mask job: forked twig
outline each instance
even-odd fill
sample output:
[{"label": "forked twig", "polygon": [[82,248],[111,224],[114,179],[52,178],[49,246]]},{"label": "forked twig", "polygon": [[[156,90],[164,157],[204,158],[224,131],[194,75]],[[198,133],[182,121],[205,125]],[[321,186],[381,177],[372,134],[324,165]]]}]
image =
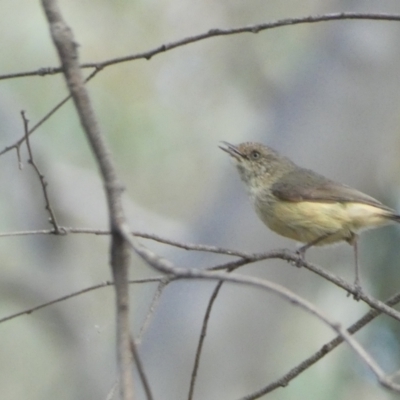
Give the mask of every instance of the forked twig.
[{"label": "forked twig", "polygon": [[29,138],[28,119],[27,119],[24,111],[21,111],[21,115],[23,120],[25,137],[28,153],[28,163],[31,164],[39,179],[42,189],[45,202],[45,208],[49,214],[49,223],[53,226],[54,230],[54,234],[63,234],[64,232],[59,228],[54,211],[52,208],[48,194],[47,188],[48,184],[46,180],[44,175],[40,172],[39,168],[34,160]]},{"label": "forked twig", "polygon": [[[17,153],[17,157],[20,170],[22,166],[19,151],[20,153],[20,148],[26,139],[26,136],[30,136],[36,130],[62,107],[67,101],[71,99],[71,95],[68,95],[62,100],[57,104],[46,114],[31,128],[27,132],[27,133],[13,144],[5,147],[1,152],[0,150],[0,156],[6,153],[11,150],[15,149]],[[93,72],[85,79],[85,83],[94,78],[97,73],[102,69],[100,68],[95,68]]]}]

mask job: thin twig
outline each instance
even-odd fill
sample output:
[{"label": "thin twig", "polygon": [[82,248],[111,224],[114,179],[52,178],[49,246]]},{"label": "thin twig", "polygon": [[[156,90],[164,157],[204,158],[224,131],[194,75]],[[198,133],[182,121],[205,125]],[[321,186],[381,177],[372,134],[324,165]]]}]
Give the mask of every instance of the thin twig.
[{"label": "thin twig", "polygon": [[31,164],[39,179],[41,185],[44,198],[45,202],[45,208],[49,214],[49,223],[53,226],[54,230],[54,234],[62,234],[64,233],[60,228],[57,222],[55,214],[52,208],[48,194],[47,188],[48,184],[46,180],[44,175],[40,172],[39,168],[34,160],[29,138],[28,119],[27,119],[24,111],[21,111],[21,115],[23,120],[25,137],[28,153],[28,163]]},{"label": "thin twig", "polygon": [[151,387],[148,380],[144,367],[138,352],[136,344],[132,338],[131,336],[130,340],[130,344],[131,352],[135,361],[143,386],[144,390],[146,394],[147,400],[153,400],[153,396],[151,391]]},{"label": "thin twig", "polygon": [[194,364],[191,375],[190,385],[189,389],[188,400],[193,400],[194,389],[195,385],[202,351],[207,331],[209,319],[211,314],[212,308],[219,293],[224,281],[219,281],[214,289],[207,306],[206,312],[203,320],[202,327],[197,348],[196,351]]},{"label": "thin twig", "polygon": [[137,338],[135,340],[136,345],[140,344],[144,335],[148,328],[157,306],[161,297],[161,295],[166,286],[173,280],[173,277],[168,277],[161,279],[154,295],[147,314],[142,325]]},{"label": "thin twig", "polygon": [[20,147],[18,144],[15,148],[16,150],[18,165],[19,170],[22,170],[23,169],[23,165],[20,152]]},{"label": "thin twig", "polygon": [[[202,350],[207,332],[210,316],[217,297],[223,285],[224,281],[219,281],[212,293],[208,303],[203,321],[200,335],[198,345],[196,351],[195,360],[194,365],[192,371],[190,385],[189,389],[188,400],[193,400],[194,389],[196,381]],[[240,267],[233,267],[229,269],[228,268],[227,272],[231,272]]]},{"label": "thin twig", "polygon": [[[14,319],[23,315],[28,315],[34,312],[60,302],[73,298],[92,291],[102,288],[110,286],[114,286],[114,282],[109,281],[105,281],[105,282],[95,285],[70,293],[69,294],[55,299],[41,304],[37,306],[9,315],[0,319],[0,324],[7,321]],[[130,280],[128,284],[135,284],[150,283],[159,282],[165,280],[165,276],[160,276],[156,277],[142,279]]]},{"label": "thin twig", "polygon": [[[98,62],[82,63],[79,68],[102,68],[121,63],[141,59],[149,60],[154,56],[182,46],[218,36],[234,35],[244,33],[251,33],[256,34],[263,31],[276,28],[301,24],[314,23],[343,20],[360,20],[383,21],[400,21],[400,14],[376,13],[343,12],[341,13],[334,13],[312,16],[293,18],[287,18],[270,22],[250,25],[242,27],[227,29],[211,29],[206,32],[197,35],[191,36],[172,42],[160,45],[150,50],[143,52]],[[33,76],[41,76],[58,74],[62,72],[62,67],[46,67],[36,70],[0,75],[0,80],[24,77]]]},{"label": "thin twig", "polygon": [[[251,259],[254,255],[250,253],[209,245],[196,244],[183,242],[163,237],[159,235],[136,231],[132,231],[132,235],[180,248],[193,251],[210,252],[214,253],[240,257],[245,259],[247,258]],[[110,230],[85,228],[77,228],[62,226],[61,229],[67,233],[78,234],[110,235]],[[54,234],[54,230],[31,230],[27,231],[21,231],[4,233],[0,233],[0,237],[26,236],[33,235],[43,235]]]},{"label": "thin twig", "polygon": [[118,388],[119,382],[117,378],[110,390],[106,398],[106,400],[112,400],[114,397],[115,393]]},{"label": "thin twig", "polygon": [[186,250],[205,252],[209,252],[214,253],[227,255],[240,257],[245,259],[252,256],[250,253],[219,247],[211,245],[196,244],[183,242],[167,238],[154,234],[133,231],[132,234],[135,236],[155,241],[173,246],[179,248]]},{"label": "thin twig", "polygon": [[128,269],[130,261],[129,245],[120,233],[122,225],[127,224],[123,210],[121,196],[123,188],[117,176],[116,169],[109,150],[96,118],[80,67],[76,41],[71,30],[64,20],[56,0],[42,0],[42,5],[49,24],[51,36],[58,53],[66,81],[82,125],[99,167],[104,185],[107,201],[111,234],[111,263],[116,293],[117,319],[117,348],[121,398],[125,400],[134,400],[134,388],[132,372],[132,355],[130,349],[130,338]]}]

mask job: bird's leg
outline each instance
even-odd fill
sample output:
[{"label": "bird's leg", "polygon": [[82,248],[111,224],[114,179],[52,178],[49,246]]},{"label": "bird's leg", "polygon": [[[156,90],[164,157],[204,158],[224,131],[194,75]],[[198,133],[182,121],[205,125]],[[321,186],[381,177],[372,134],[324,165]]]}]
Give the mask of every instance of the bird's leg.
[{"label": "bird's leg", "polygon": [[353,246],[354,251],[355,263],[355,275],[354,286],[355,292],[353,295],[354,299],[358,301],[362,292],[362,290],[360,282],[360,271],[358,259],[358,236],[355,234],[353,232],[351,238],[347,240],[349,244]]},{"label": "bird's leg", "polygon": [[[336,232],[332,233],[328,233],[323,235],[304,245],[297,250],[296,253],[303,262],[305,259],[305,252],[311,247],[316,245],[330,236],[336,233]],[[297,268],[302,266],[298,264],[300,263],[296,263]]]}]

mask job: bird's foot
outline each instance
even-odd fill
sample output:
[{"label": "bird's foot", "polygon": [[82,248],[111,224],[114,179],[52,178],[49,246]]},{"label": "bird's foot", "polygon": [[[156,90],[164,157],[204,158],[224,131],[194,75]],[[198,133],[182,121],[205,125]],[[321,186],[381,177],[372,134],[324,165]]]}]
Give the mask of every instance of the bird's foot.
[{"label": "bird's foot", "polygon": [[302,266],[302,262],[306,261],[305,260],[305,253],[308,247],[304,246],[301,247],[295,251],[295,253],[297,256],[298,257],[296,261],[293,262],[293,263],[296,267],[301,268]]},{"label": "bird's foot", "polygon": [[347,293],[347,297],[349,297],[352,293],[354,300],[359,301],[363,292],[361,285],[359,283],[355,282],[353,287],[353,291]]}]

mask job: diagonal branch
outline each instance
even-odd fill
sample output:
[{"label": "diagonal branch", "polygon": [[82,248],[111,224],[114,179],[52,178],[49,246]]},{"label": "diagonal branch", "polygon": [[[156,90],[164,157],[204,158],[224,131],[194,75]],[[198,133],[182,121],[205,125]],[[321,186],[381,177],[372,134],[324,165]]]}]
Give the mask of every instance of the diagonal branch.
[{"label": "diagonal branch", "polygon": [[[239,400],[254,400],[259,398],[264,395],[269,393],[278,388],[287,386],[289,382],[299,375],[337,347],[345,341],[341,336],[337,336],[337,337],[324,345],[323,345],[321,349],[292,369],[290,371],[274,382],[257,391],[242,398]],[[350,334],[354,334],[378,316],[382,314],[380,311],[374,310],[370,310],[370,311],[348,328],[347,330]],[[387,306],[394,306],[400,302],[400,293],[397,293],[386,301]]]},{"label": "diagonal branch", "polygon": [[192,370],[190,383],[188,396],[188,400],[192,400],[193,399],[195,383],[196,383],[197,375],[200,363],[200,358],[202,351],[205,339],[207,333],[208,325],[209,320],[213,306],[218,295],[224,282],[225,281],[220,280],[214,289],[209,300],[204,318],[203,317],[203,322],[199,340],[196,351],[194,364]]},{"label": "diagonal branch", "polygon": [[123,400],[134,400],[134,391],[132,371],[132,356],[130,344],[129,299],[128,272],[130,257],[129,246],[120,233],[120,226],[126,222],[121,201],[122,186],[119,182],[114,164],[104,138],[102,134],[87,91],[79,64],[76,43],[71,30],[64,20],[56,0],[42,0],[42,5],[48,21],[53,42],[57,49],[66,81],[82,125],[92,149],[99,167],[104,184],[108,206],[111,235],[111,263],[116,292],[117,314],[117,348],[121,396]]},{"label": "diagonal branch", "polygon": [[[253,262],[270,259],[281,259],[293,264],[295,264],[305,268],[313,272],[336,285],[344,289],[349,293],[354,295],[358,293],[356,287],[352,284],[350,284],[340,277],[330,273],[318,266],[304,260],[297,254],[286,249],[280,249],[264,253],[258,253],[249,258],[243,258],[235,261],[222,264],[209,269],[210,271],[227,270],[241,266]],[[399,321],[400,321],[400,312],[388,306],[383,302],[372,297],[361,291],[359,299],[363,301],[371,307],[384,313]]]},{"label": "diagonal branch", "polygon": [[140,357],[138,351],[136,344],[132,338],[131,338],[130,342],[131,350],[132,353],[140,376],[143,384],[144,390],[146,394],[147,400],[153,400],[153,396],[152,394],[150,385],[146,374],[145,373],[144,367]]},{"label": "diagonal branch", "polygon": [[127,227],[123,226],[121,233],[134,251],[153,268],[160,272],[172,275],[179,279],[196,279],[225,281],[250,286],[271,292],[285,300],[309,313],[330,327],[348,344],[369,368],[377,378],[381,385],[400,394],[400,385],[392,381],[369,354],[350,333],[337,322],[332,320],[310,302],[304,299],[280,285],[266,280],[253,277],[244,276],[233,273],[226,273],[206,271],[197,269],[180,268],[175,266],[169,261],[160,257],[145,247],[138,243],[136,239],[131,237]]},{"label": "diagonal branch", "polygon": [[140,345],[144,335],[149,327],[151,320],[160,301],[162,293],[168,284],[174,280],[174,277],[166,276],[168,277],[164,277],[160,280],[155,293],[152,300],[148,311],[146,315],[137,337],[134,341],[135,345]]},{"label": "diagonal branch", "polygon": [[[110,286],[114,286],[114,282],[109,281],[105,281],[105,282],[82,289],[57,298],[46,302],[39,305],[7,316],[0,319],[0,324],[10,320],[14,319],[23,315],[28,315],[34,312],[52,305],[81,295],[98,289]],[[161,282],[165,280],[165,276],[159,276],[157,277],[147,278],[141,279],[131,280],[127,283],[132,284],[137,284],[148,283]]]}]

